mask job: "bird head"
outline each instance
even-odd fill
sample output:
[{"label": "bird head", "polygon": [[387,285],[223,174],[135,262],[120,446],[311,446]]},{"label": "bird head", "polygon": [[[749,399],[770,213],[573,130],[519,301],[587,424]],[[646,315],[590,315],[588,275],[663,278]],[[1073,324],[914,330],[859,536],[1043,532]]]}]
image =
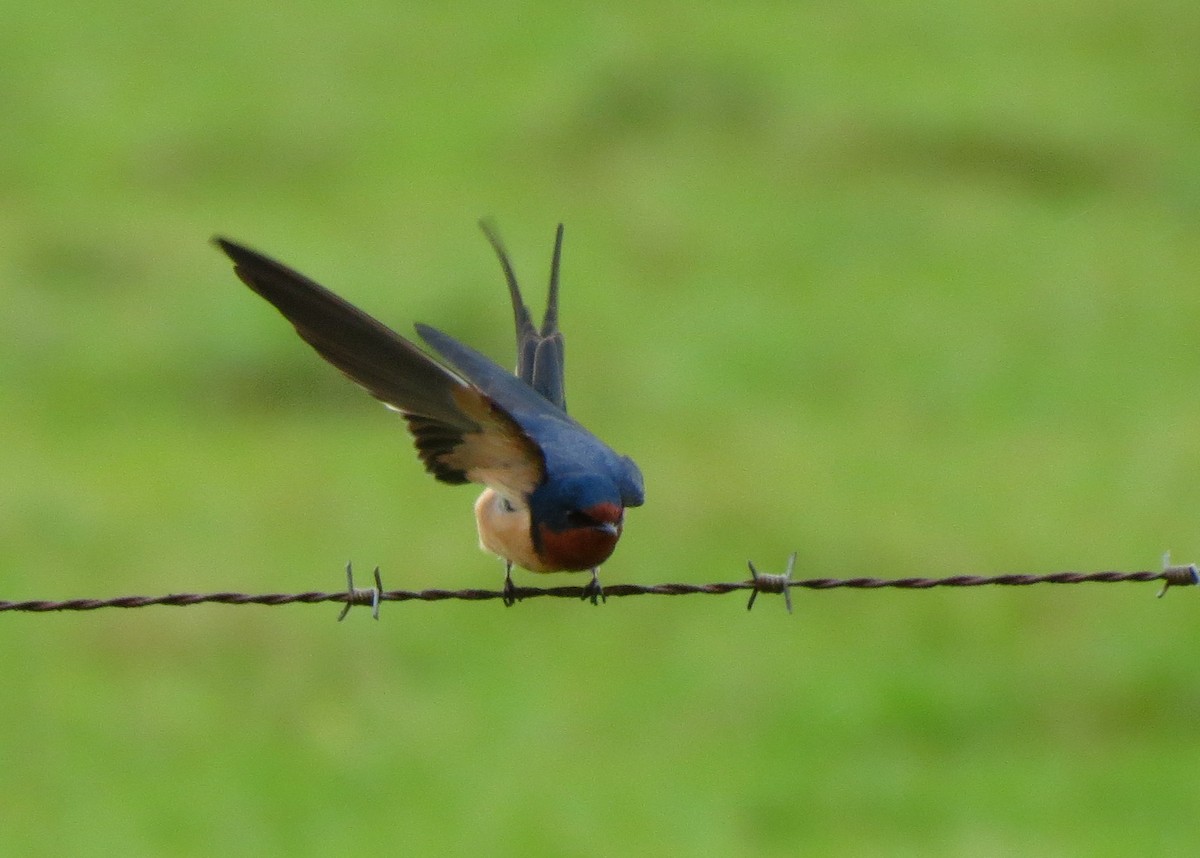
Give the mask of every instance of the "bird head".
[{"label": "bird head", "polygon": [[622,533],[624,508],[618,488],[609,480],[590,474],[573,477],[563,477],[543,482],[529,497],[531,537],[539,557],[547,566],[563,571],[582,571],[597,567],[611,555]]}]

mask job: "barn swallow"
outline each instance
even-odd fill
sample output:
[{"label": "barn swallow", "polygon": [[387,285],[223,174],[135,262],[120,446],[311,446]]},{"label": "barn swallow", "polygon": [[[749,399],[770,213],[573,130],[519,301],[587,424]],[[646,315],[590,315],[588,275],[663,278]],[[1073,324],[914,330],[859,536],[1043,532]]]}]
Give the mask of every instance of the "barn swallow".
[{"label": "barn swallow", "polygon": [[565,412],[563,338],[558,326],[558,288],[563,230],[557,229],[546,312],[540,329],[534,326],[506,250],[490,223],[480,224],[499,259],[509,289],[517,336],[517,374],[511,374],[482,354],[431,326],[415,324],[418,335],[445,363],[440,363],[386,326],[313,281],[274,260],[222,237],[213,240],[234,264],[235,275],[277,309],[318,354],[405,419],[424,468],[446,484],[478,483],[485,487],[474,507],[481,548],[505,561],[505,603],[512,605],[516,592],[510,573],[515,565],[534,572],[591,571],[584,598],[603,598],[597,568],[611,555],[622,533],[625,509],[644,503],[643,477],[633,460],[615,452]]}]

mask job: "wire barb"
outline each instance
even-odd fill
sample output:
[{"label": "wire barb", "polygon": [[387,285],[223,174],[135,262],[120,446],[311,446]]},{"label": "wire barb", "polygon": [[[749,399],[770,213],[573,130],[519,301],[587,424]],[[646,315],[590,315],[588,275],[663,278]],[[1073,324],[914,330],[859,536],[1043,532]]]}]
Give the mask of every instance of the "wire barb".
[{"label": "wire barb", "polygon": [[784,573],[780,575],[761,573],[757,570],[752,561],[748,561],[748,566],[752,576],[751,584],[753,588],[747,606],[748,611],[753,608],[757,596],[760,592],[775,593],[783,593],[787,610],[790,615],[793,609],[790,593],[791,579],[797,557],[797,552],[793,552],[789,557]]},{"label": "wire barb", "polygon": [[1200,571],[1196,564],[1170,565],[1170,552],[1166,551],[1163,556],[1162,561],[1163,566],[1161,574],[1164,584],[1157,594],[1157,598],[1163,598],[1170,586],[1195,586],[1200,585]]},{"label": "wire barb", "polygon": [[371,588],[355,588],[353,578],[352,563],[348,561],[346,566],[347,588],[345,596],[345,604],[337,618],[338,623],[343,621],[354,604],[370,604],[372,608],[372,615],[375,620],[379,620],[380,605],[383,595],[380,567],[377,565],[374,570],[374,578],[375,586]]}]

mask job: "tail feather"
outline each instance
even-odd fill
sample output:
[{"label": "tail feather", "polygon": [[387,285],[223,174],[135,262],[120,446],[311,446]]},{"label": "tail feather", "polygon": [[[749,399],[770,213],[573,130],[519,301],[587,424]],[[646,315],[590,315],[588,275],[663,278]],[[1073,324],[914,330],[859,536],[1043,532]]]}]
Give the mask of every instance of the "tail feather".
[{"label": "tail feather", "polygon": [[524,300],[510,258],[493,222],[485,219],[480,221],[480,226],[496,254],[502,267],[513,308],[517,348],[517,360],[516,375],[557,406],[565,410],[564,361],[564,343],[558,324],[559,275],[564,226],[558,225],[552,261],[547,305],[540,331],[534,326],[532,317]]}]

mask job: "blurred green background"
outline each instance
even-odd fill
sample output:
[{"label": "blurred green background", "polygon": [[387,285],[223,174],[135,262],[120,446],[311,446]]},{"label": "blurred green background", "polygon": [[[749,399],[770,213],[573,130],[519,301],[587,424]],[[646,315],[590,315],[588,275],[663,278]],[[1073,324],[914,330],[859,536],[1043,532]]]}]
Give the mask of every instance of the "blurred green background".
[{"label": "blurred green background", "polygon": [[[648,496],[602,576],[607,583],[741,580],[747,559],[774,571],[797,549],[799,577],[1155,569],[1166,548],[1182,563],[1200,557],[1195,488],[1200,478],[1200,287],[1200,9],[1194,2],[653,4],[145,3],[48,2],[6,8],[0,59],[0,599],[339,588],[344,561],[382,566],[388,588],[499,586],[501,568],[475,547],[470,490],[439,487],[421,471],[400,422],[318,360],[274,311],[240,285],[208,239],[221,232],[288,261],[403,331],[425,320],[509,363],[511,323],[498,266],[474,222],[493,214],[539,307],[556,222],[566,222],[563,310],[573,413],[644,469]],[[1152,584],[928,592],[797,592],[793,617],[772,597],[747,615],[743,596],[618,599],[599,609],[565,600],[385,605],[379,624],[362,608],[337,625],[337,606],[164,608],[60,615],[0,615],[0,806],[6,855],[653,854],[692,855],[1109,855],[1194,853],[1200,695],[1196,593],[1182,589],[1157,602]]]}]

